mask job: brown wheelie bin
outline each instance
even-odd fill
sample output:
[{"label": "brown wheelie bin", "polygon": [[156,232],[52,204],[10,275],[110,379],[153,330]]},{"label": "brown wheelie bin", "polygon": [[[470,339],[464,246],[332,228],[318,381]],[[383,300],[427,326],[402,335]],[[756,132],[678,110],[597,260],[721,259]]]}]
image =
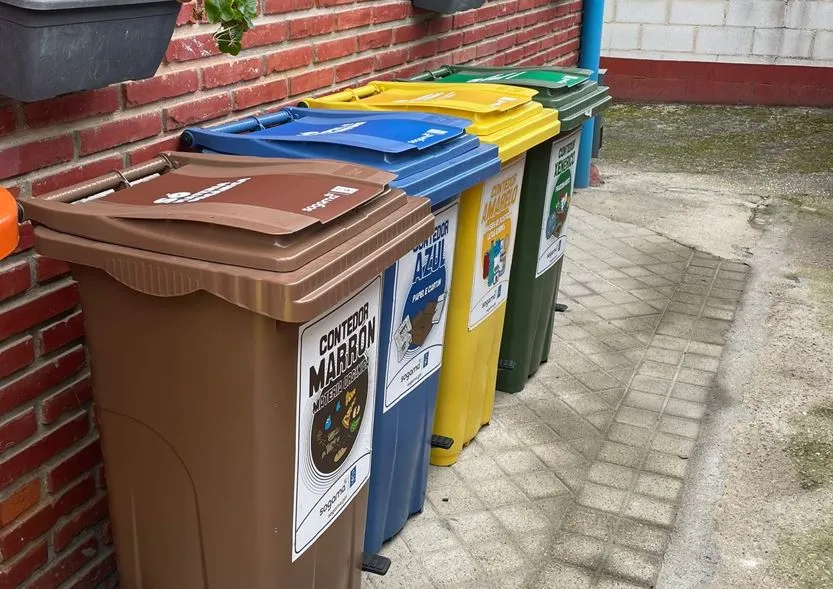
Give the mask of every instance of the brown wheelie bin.
[{"label": "brown wheelie bin", "polygon": [[36,222],[36,247],[41,254],[68,261],[80,286],[122,587],[126,589],[356,589],[360,584],[380,321],[380,272],[434,231],[429,202],[386,186],[396,176],[367,167],[329,161],[246,158],[175,153],[24,204],[27,215]]}]

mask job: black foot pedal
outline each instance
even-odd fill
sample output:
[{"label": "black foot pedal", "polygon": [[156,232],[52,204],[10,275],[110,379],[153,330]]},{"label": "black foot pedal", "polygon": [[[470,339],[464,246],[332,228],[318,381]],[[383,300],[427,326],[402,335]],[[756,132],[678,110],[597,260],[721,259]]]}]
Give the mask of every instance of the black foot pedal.
[{"label": "black foot pedal", "polygon": [[569,307],[565,304],[559,303],[555,303],[554,306],[554,310],[557,312],[565,312],[568,308]]},{"label": "black foot pedal", "polygon": [[375,554],[363,554],[362,571],[382,576],[387,573],[391,565],[391,559]]},{"label": "black foot pedal", "polygon": [[512,360],[504,359],[499,359],[498,364],[498,370],[512,370],[516,367],[516,362]]},{"label": "black foot pedal", "polygon": [[454,442],[453,438],[437,435],[432,435],[431,442],[431,448],[438,448],[446,450],[451,449]]}]

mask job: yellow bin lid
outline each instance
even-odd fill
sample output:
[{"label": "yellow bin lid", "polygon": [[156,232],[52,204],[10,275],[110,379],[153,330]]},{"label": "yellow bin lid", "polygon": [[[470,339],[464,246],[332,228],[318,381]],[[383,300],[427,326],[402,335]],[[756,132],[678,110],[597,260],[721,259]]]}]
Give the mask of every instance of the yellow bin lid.
[{"label": "yellow bin lid", "polygon": [[456,116],[471,120],[472,124],[466,130],[470,133],[478,136],[481,140],[498,146],[501,160],[506,161],[513,158],[540,143],[558,134],[560,127],[557,110],[545,108],[531,99],[538,91],[528,88],[495,84],[457,84],[394,82],[376,81],[355,89],[349,89],[325,97],[304,99],[302,104],[311,108],[354,110],[374,110],[387,111],[394,110],[415,111]]}]

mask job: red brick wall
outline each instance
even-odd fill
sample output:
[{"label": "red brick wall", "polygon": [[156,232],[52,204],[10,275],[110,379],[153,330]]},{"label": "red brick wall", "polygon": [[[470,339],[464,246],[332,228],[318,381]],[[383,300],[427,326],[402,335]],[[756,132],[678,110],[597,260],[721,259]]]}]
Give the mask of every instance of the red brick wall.
[{"label": "red brick wall", "polygon": [[[0,183],[18,194],[35,196],[151,157],[160,150],[174,148],[183,126],[234,118],[298,101],[300,97],[380,78],[402,77],[450,62],[501,65],[576,64],[581,0],[492,0],[480,9],[446,17],[415,13],[408,0],[262,0],[263,10],[237,58],[219,54],[211,38],[213,27],[193,23],[193,6],[184,5],[176,32],[156,77],[30,104],[0,100]],[[115,581],[100,450],[91,407],[91,394],[77,290],[63,264],[33,255],[31,227],[24,226],[21,246],[15,255],[0,263],[0,589],[69,587],[81,589]]]}]

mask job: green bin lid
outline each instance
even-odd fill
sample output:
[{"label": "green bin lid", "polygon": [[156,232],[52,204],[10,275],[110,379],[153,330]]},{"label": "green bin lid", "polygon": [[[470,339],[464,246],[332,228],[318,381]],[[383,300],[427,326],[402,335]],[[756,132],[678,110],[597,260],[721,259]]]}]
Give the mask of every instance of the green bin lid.
[{"label": "green bin lid", "polygon": [[612,102],[608,87],[599,85],[589,77],[593,74],[590,70],[575,68],[537,67],[528,68],[506,67],[476,67],[448,65],[414,77],[409,81],[433,81],[445,83],[494,83],[527,87],[539,91],[532,99],[545,107],[558,110],[562,133],[575,129],[584,122],[607,108]]}]

